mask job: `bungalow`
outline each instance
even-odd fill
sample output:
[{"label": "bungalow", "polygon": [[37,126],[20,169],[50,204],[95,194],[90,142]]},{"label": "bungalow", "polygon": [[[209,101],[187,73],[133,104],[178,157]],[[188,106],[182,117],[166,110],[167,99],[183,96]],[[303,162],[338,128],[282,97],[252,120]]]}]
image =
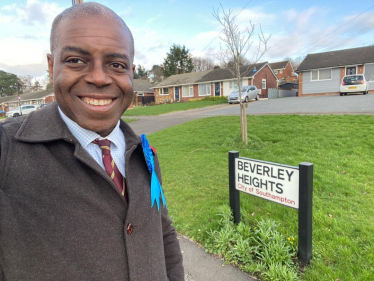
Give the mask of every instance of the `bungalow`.
[{"label": "bungalow", "polygon": [[340,83],[345,75],[356,74],[364,74],[369,82],[369,92],[374,93],[374,46],[366,46],[368,47],[363,47],[327,52],[322,53],[308,54],[296,71],[299,73],[299,96],[324,95],[339,94]]},{"label": "bungalow", "polygon": [[[237,86],[231,72],[227,69],[215,69],[207,71],[188,73],[170,76],[153,87],[155,94],[155,103],[158,104],[164,103],[183,102],[192,99],[203,98],[209,96],[228,96]],[[260,91],[260,98],[267,98],[268,88],[277,88],[277,78],[267,62],[263,62],[254,65],[241,67],[241,73],[245,73],[242,81],[242,85],[255,85]]]},{"label": "bungalow", "polygon": [[151,88],[155,85],[147,80],[138,79],[134,79],[133,82],[134,99],[130,107],[136,106],[141,104],[142,105],[146,105],[151,103],[155,101],[154,94],[154,90]]},{"label": "bungalow", "polygon": [[42,91],[31,92],[26,94],[20,95],[20,100],[17,95],[2,97],[0,97],[0,111],[8,112],[9,111],[14,109],[20,105],[20,104],[25,105],[29,104],[34,105],[39,105],[43,103],[50,103],[54,101],[55,97],[54,93],[49,90],[40,90]]}]

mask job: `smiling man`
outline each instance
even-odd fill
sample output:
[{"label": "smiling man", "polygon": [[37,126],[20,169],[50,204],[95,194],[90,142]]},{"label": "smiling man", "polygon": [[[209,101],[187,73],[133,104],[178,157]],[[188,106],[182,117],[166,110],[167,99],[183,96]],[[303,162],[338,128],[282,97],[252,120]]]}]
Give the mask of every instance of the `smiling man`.
[{"label": "smiling man", "polygon": [[[51,54],[47,55],[50,78],[53,84],[57,102],[43,109],[26,116],[8,120],[3,124],[1,141],[0,186],[0,280],[14,281],[25,280],[92,280],[171,281],[184,280],[181,252],[175,231],[164,207],[151,206],[151,178],[141,140],[120,117],[132,102],[133,94],[132,82],[134,71],[134,42],[130,31],[122,19],[111,10],[97,3],[84,3],[69,8],[56,17],[51,30]],[[153,153],[156,176],[161,179],[157,156]]]}]

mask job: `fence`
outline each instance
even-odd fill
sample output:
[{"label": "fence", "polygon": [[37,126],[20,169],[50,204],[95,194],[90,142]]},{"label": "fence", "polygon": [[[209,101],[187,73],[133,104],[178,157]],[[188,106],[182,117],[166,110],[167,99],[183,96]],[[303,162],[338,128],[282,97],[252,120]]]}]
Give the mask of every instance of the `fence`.
[{"label": "fence", "polygon": [[297,96],[298,90],[299,89],[283,90],[275,88],[269,88],[268,91],[268,98],[270,99],[286,97],[292,97]]},{"label": "fence", "polygon": [[147,105],[153,102],[154,103],[155,101],[155,97],[153,96],[138,96],[138,104]]}]

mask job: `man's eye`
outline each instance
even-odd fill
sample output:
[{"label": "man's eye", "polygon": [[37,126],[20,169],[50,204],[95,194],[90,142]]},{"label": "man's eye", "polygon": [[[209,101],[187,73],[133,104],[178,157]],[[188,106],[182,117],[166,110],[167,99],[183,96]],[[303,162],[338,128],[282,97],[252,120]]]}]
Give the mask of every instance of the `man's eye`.
[{"label": "man's eye", "polygon": [[122,64],[118,63],[114,63],[110,64],[110,67],[118,69],[126,69],[126,66]]},{"label": "man's eye", "polygon": [[76,64],[81,64],[84,62],[82,60],[74,58],[75,59],[71,59],[66,62]]}]

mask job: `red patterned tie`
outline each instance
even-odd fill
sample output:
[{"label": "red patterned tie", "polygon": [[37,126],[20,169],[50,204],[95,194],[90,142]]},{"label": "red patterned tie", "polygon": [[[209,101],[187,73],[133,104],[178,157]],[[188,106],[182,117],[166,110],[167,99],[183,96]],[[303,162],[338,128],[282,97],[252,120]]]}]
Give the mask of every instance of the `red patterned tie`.
[{"label": "red patterned tie", "polygon": [[125,198],[127,201],[127,194],[125,194],[125,182],[124,178],[118,169],[111,155],[110,150],[110,146],[111,142],[110,141],[106,139],[100,140],[97,139],[92,142],[100,146],[102,153],[104,166],[107,173],[112,179],[117,187]]}]

